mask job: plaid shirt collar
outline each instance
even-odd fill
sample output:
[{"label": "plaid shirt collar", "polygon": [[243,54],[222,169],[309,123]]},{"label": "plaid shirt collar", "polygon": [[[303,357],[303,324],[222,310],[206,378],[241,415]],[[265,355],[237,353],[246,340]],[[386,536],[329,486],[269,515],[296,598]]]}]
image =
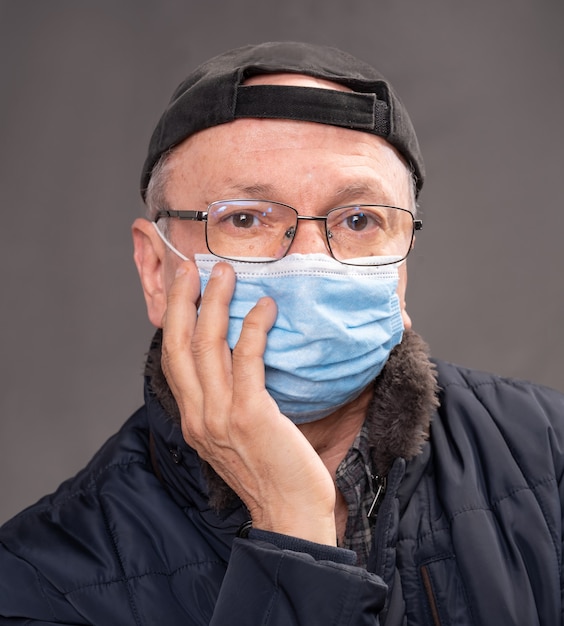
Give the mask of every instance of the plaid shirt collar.
[{"label": "plaid shirt collar", "polygon": [[375,497],[375,489],[374,484],[375,478],[370,455],[370,449],[366,425],[363,425],[347,454],[338,467],[336,473],[336,485],[346,501],[348,508],[348,515],[344,541],[341,546],[354,551],[357,555],[357,565],[366,567],[368,557],[371,547],[372,531],[375,520],[375,516],[368,517],[368,513]]}]

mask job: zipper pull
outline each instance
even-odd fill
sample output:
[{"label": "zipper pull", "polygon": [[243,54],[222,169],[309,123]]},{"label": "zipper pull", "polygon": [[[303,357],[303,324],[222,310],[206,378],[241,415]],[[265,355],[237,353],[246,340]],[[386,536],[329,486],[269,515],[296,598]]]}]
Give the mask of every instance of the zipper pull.
[{"label": "zipper pull", "polygon": [[375,519],[379,508],[385,494],[387,484],[387,480],[386,476],[372,475],[373,483],[375,491],[375,496],[366,516],[370,519]]}]

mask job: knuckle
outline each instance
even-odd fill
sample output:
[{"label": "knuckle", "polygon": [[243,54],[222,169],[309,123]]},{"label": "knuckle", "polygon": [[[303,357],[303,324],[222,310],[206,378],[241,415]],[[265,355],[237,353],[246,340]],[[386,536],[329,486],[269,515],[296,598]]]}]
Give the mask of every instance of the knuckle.
[{"label": "knuckle", "polygon": [[233,438],[247,440],[252,434],[256,426],[256,421],[249,411],[240,411],[236,419],[233,419],[231,429]]},{"label": "knuckle", "polygon": [[205,412],[203,423],[205,430],[205,438],[216,443],[223,443],[228,437],[228,432],[232,425],[231,400],[230,396],[223,399],[223,406],[208,407]]},{"label": "knuckle", "polygon": [[260,317],[256,308],[252,308],[249,312],[245,317],[243,321],[243,328],[253,332],[264,332],[264,327],[262,322],[262,318]]},{"label": "knuckle", "polygon": [[192,340],[191,345],[191,350],[193,355],[195,359],[201,359],[213,352],[215,346],[215,342],[205,335],[200,332],[196,332]]},{"label": "knuckle", "polygon": [[259,347],[262,343],[264,335],[264,331],[256,321],[245,319],[243,323],[241,334],[233,350],[233,357],[239,359],[257,355],[260,351]]},{"label": "knuckle", "polygon": [[179,354],[178,347],[163,343],[161,355],[161,366],[165,375],[167,378],[175,372],[178,366]]},{"label": "knuckle", "polygon": [[174,310],[181,306],[183,303],[183,296],[179,289],[173,284],[170,289],[168,293],[167,300],[167,308]]},{"label": "knuckle", "polygon": [[206,439],[202,430],[193,421],[186,419],[184,414],[181,419],[181,427],[183,436],[186,442],[196,448],[200,447],[199,442]]},{"label": "knuckle", "polygon": [[174,369],[174,360],[169,352],[164,350],[164,347],[161,356],[161,365],[163,372],[168,379],[171,373]]}]

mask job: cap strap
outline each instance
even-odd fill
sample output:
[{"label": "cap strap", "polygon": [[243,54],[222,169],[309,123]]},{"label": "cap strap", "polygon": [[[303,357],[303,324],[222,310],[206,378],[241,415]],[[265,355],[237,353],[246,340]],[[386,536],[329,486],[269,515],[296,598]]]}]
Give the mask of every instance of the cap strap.
[{"label": "cap strap", "polygon": [[242,85],[237,87],[234,118],[268,118],[309,121],[339,126],[371,132],[380,136],[387,137],[390,131],[389,118],[389,108],[386,102],[377,99],[376,95],[372,93],[347,92],[309,87],[278,85]]}]

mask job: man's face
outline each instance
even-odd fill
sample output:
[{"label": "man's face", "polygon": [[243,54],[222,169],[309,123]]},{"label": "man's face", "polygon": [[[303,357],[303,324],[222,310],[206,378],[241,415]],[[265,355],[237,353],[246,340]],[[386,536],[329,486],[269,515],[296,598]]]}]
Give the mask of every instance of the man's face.
[{"label": "man's face", "polygon": [[[213,201],[235,198],[250,198],[276,201],[293,206],[301,215],[324,215],[334,207],[356,203],[371,204],[385,204],[412,209],[412,196],[407,168],[393,147],[381,138],[364,132],[316,123],[279,120],[241,119],[202,131],[189,138],[177,148],[171,158],[166,194],[168,207],[177,210],[204,210]],[[170,220],[170,240],[186,257],[193,258],[194,253],[207,253],[203,223]],[[289,253],[329,253],[322,223],[301,221]],[[276,82],[325,87],[334,85],[306,77],[281,75],[277,77],[262,77],[262,82]],[[166,290],[172,282],[179,259],[163,248],[163,282]],[[399,295],[406,328],[411,325],[405,310],[406,269],[404,263],[400,269]],[[152,311],[149,306],[151,321],[159,327],[164,310]]]}]

